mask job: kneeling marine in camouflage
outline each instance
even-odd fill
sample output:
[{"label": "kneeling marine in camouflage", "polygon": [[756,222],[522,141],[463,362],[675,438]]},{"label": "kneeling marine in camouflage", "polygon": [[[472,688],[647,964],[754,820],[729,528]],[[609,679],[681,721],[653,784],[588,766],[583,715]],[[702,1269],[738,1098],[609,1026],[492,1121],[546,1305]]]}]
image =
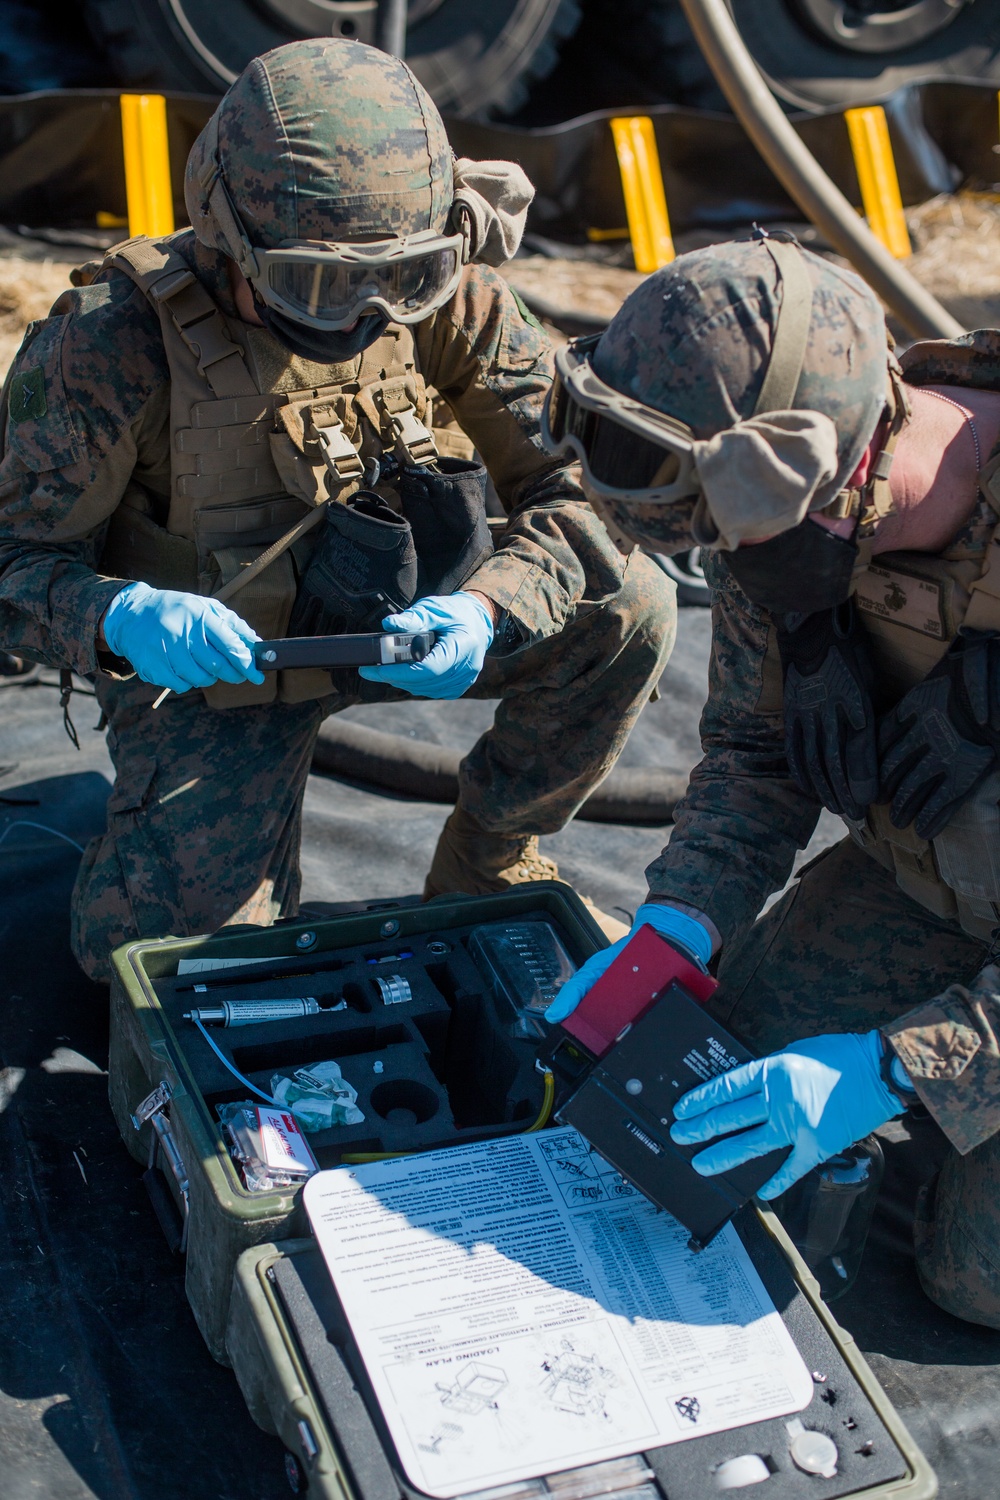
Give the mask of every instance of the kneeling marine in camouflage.
[{"label": "kneeling marine in camouflage", "polygon": [[[561,350],[545,428],[552,452],[583,459],[585,488],[624,541],[667,550],[702,545],[715,598],[710,693],[702,724],[703,749],[668,846],[647,871],[650,895],[640,915],[705,961],[719,954],[716,1012],[767,1056],[706,1083],[681,1100],[671,1133],[679,1143],[707,1143],[694,1165],[708,1175],[783,1146],[789,1155],[761,1194],[772,1199],[809,1170],[908,1108],[925,1107],[946,1135],[950,1154],[917,1208],[916,1263],[927,1294],[960,1317],[1000,1328],[1000,969],[991,964],[1000,918],[1000,332],[986,330],[952,341],[917,343],[896,363],[877,299],[854,275],[801,250],[788,236],[763,236],[686,255],[638,288],[601,339]],[[824,805],[843,819],[849,835],[761,918],[764,901],[783,886]],[[556,1003],[566,1011],[591,984],[595,963]]]},{"label": "kneeling marine in camouflage", "polygon": [[[494,269],[515,252],[532,189],[516,166],[454,160],[435,106],[404,63],[361,44],[324,39],[294,43],[253,61],[224,98],[190,153],[185,187],[192,228],[156,241],[137,237],[114,248],[27,333],[7,387],[6,447],[0,474],[0,638],[11,651],[94,678],[117,774],[105,834],[86,849],[73,898],[73,949],[90,976],[107,978],[109,949],[135,934],[196,933],[239,921],[267,922],[297,913],[301,804],[314,740],[322,718],[354,702],[469,693],[501,698],[495,724],[462,763],[459,804],[442,835],[427,889],[489,890],[555,873],[537,852],[537,835],[560,829],[610,769],[664,665],[674,631],[673,594],[645,558],[623,560],[566,467],[543,451],[538,423],[552,368],[547,339]],[[380,628],[386,618],[398,629],[435,629],[439,643],[420,665],[260,674],[252,659],[255,639]],[[485,472],[473,453],[481,453],[509,517],[494,546],[484,515]]]}]

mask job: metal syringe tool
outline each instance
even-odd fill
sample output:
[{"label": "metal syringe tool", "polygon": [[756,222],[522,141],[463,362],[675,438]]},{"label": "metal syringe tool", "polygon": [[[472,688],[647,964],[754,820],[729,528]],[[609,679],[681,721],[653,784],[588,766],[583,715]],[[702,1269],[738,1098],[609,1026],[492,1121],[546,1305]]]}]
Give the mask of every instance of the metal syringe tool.
[{"label": "metal syringe tool", "polygon": [[216,1005],[202,1007],[185,1014],[184,1019],[200,1021],[204,1025],[217,1025],[232,1027],[299,1018],[320,1013],[321,1007],[314,997],[303,998],[223,1001]]},{"label": "metal syringe tool", "polygon": [[437,635],[434,631],[425,631],[283,638],[256,642],[253,647],[255,664],[263,672],[297,668],[332,669],[338,667],[350,667],[420,663],[436,645]]}]

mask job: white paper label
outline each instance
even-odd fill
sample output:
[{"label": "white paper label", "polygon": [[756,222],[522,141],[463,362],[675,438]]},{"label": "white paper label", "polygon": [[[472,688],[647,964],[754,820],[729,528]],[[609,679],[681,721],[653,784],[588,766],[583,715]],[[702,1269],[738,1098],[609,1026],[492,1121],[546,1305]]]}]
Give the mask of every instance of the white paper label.
[{"label": "white paper label", "polygon": [[698,1255],[687,1249],[688,1231],[638,1193],[572,1129],[558,1129],[317,1174],[305,1185],[306,1210],[342,1301],[404,1468],[414,1486],[441,1500],[799,1411],[812,1399],[813,1381],[736,1232],[728,1226]]},{"label": "white paper label", "polygon": [[316,1172],[318,1165],[291,1112],[258,1105],[256,1109],[264,1162],[271,1168],[299,1172]]}]

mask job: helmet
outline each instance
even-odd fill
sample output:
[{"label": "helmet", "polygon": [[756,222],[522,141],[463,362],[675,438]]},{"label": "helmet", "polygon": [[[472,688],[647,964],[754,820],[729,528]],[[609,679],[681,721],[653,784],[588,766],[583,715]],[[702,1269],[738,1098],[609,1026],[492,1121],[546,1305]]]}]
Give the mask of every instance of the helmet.
[{"label": "helmet", "polygon": [[185,197],[197,239],[234,259],[268,310],[307,328],[329,331],[345,328],[365,312],[380,312],[385,320],[414,321],[427,316],[453,293],[461,275],[463,235],[448,231],[454,196],[453,155],[436,105],[404,62],[364,44],[337,38],[318,38],[291,43],[254,59],[228,91],[194,145],[187,165]]},{"label": "helmet", "polygon": [[637,287],[600,338],[576,341],[557,354],[557,377],[547,403],[543,429],[548,448],[581,459],[586,491],[613,529],[652,551],[671,553],[700,544],[724,550],[732,557],[743,540],[762,541],[799,526],[809,512],[845,504],[840,498],[888,407],[895,411],[888,378],[889,353],[882,308],[874,294],[855,274],[802,249],[791,235],[758,231],[748,240],[714,245],[680,257]]},{"label": "helmet", "polygon": [[231,227],[215,218],[210,186],[220,174],[251,244],[268,250],[295,241],[330,241],[410,235],[425,230],[445,230],[453,196],[452,152],[437,107],[404,62],[359,42],[327,37],[292,42],[253,59],[224,97],[194,146],[188,160],[185,194],[192,225],[199,240],[240,260],[240,245],[231,243]]}]

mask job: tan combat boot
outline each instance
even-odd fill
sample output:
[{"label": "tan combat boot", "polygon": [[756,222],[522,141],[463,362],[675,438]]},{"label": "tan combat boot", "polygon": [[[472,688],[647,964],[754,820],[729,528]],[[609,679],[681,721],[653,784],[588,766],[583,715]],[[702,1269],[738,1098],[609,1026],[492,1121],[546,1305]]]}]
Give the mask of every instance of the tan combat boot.
[{"label": "tan combat boot", "polygon": [[[498,893],[523,882],[560,879],[556,862],[539,852],[537,836],[509,835],[487,832],[463,808],[456,808],[442,829],[424,888],[424,901],[449,892],[460,892],[473,895]],[[612,942],[630,931],[628,926],[600,910],[586,897],[582,897],[601,929]]]}]

